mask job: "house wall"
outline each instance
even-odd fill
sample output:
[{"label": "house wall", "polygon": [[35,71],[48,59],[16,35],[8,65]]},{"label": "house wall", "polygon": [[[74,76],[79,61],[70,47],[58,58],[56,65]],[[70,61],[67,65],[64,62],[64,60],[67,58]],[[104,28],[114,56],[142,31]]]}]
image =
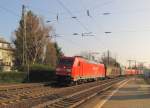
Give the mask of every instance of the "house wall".
[{"label": "house wall", "polygon": [[5,72],[11,71],[11,69],[13,65],[13,50],[10,45],[11,44],[5,41],[1,40],[0,41],[0,70],[4,71]]}]

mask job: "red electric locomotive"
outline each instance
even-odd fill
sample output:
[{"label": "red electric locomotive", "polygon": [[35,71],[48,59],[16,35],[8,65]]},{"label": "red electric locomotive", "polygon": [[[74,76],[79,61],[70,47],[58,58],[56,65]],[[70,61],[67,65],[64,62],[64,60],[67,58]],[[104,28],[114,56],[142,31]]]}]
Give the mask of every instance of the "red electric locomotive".
[{"label": "red electric locomotive", "polygon": [[100,78],[104,78],[106,74],[105,68],[104,64],[100,64],[89,61],[81,57],[77,56],[73,57],[62,57],[60,60],[58,65],[56,69],[56,73],[58,81],[61,82],[69,83],[72,82],[78,82],[90,80],[96,80]]}]

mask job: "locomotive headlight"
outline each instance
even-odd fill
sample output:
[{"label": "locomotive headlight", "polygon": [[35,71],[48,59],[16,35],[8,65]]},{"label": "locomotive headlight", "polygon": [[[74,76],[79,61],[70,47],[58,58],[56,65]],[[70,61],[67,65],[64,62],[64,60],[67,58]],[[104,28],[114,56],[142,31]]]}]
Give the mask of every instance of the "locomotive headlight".
[{"label": "locomotive headlight", "polygon": [[66,69],[66,72],[71,72],[71,69]]}]

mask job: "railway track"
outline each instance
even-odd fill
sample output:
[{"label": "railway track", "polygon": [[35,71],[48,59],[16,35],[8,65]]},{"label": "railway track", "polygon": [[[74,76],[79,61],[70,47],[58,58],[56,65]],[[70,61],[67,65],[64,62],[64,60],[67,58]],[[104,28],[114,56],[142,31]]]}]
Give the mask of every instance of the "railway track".
[{"label": "railway track", "polygon": [[7,106],[7,104],[17,103],[23,101],[27,100],[27,99],[31,100],[29,99],[33,99],[47,95],[48,95],[48,93],[52,92],[53,89],[49,88],[51,87],[35,86],[37,87],[24,88],[20,89],[16,89],[9,91],[11,90],[7,91],[4,91],[0,92],[0,106]]},{"label": "railway track", "polygon": [[21,89],[30,88],[42,86],[45,84],[37,83],[32,83],[30,84],[5,84],[0,86],[0,93],[2,91],[6,91],[17,90]]},{"label": "railway track", "polygon": [[[95,94],[97,91],[99,87],[99,90],[103,90],[101,89],[105,86],[111,85],[112,82],[116,82],[122,80],[122,78],[118,78],[120,79],[112,79],[95,82],[84,84],[79,85],[70,87],[60,88],[54,88],[41,86],[32,88],[21,89],[17,89],[13,91],[14,90],[8,91],[4,91],[0,92],[0,108],[29,108],[34,107],[32,108],[47,107],[51,107],[56,105],[56,106],[60,105],[56,103],[60,103],[66,105],[66,104],[73,105],[70,103],[75,103],[75,100],[79,100],[76,98],[76,95],[81,95],[77,97],[81,97],[78,99],[81,99],[81,98],[86,96],[87,94],[85,93],[91,93],[92,95],[91,91],[95,91]],[[107,83],[109,84],[106,84]]]},{"label": "railway track", "polygon": [[50,101],[44,104],[42,104],[31,108],[73,108],[82,103],[86,100],[96,95],[97,94],[102,92],[105,91],[113,86],[113,84],[114,84],[122,79],[118,79],[116,80],[111,80],[113,81],[103,83],[103,84],[92,87],[85,90],[80,91],[65,97],[59,99],[53,100],[55,101]]}]

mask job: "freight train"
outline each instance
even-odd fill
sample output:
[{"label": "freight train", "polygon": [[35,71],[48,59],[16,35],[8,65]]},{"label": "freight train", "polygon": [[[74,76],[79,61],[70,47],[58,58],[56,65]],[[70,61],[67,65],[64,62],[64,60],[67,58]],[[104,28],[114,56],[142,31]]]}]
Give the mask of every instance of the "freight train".
[{"label": "freight train", "polygon": [[141,69],[126,69],[125,72],[127,74],[124,74],[129,76],[130,75],[138,75],[136,74],[140,75],[144,73],[145,72]]},{"label": "freight train", "polygon": [[77,83],[91,81],[97,80],[99,79],[103,79],[107,77],[107,78],[111,78],[115,77],[120,76],[121,72],[121,71],[120,67],[107,67],[103,64],[100,63],[96,63],[85,59],[85,58],[78,56],[74,56],[76,57],[63,57],[61,58],[57,67],[56,70],[57,81],[59,82],[66,83]]}]

